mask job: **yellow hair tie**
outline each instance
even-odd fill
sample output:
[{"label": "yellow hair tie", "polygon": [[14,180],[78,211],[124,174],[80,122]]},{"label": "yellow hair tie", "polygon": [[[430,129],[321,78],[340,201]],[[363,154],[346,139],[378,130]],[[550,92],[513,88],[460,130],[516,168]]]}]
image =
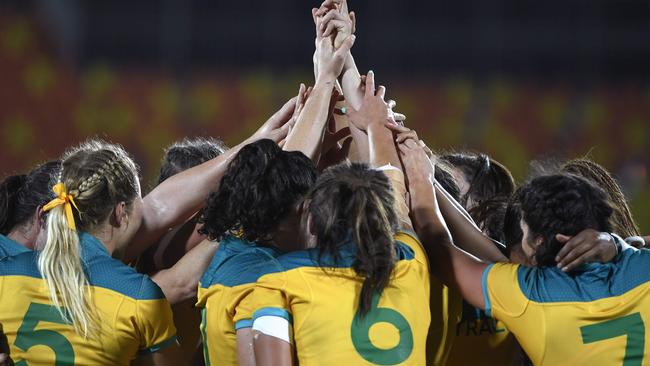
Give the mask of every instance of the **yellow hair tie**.
[{"label": "yellow hair tie", "polygon": [[76,204],[72,195],[68,194],[64,183],[60,182],[53,187],[53,191],[58,197],[52,200],[42,208],[46,212],[60,205],[64,205],[64,208],[69,228],[76,231],[76,227],[74,218],[72,210],[72,205],[79,213],[79,210]]}]

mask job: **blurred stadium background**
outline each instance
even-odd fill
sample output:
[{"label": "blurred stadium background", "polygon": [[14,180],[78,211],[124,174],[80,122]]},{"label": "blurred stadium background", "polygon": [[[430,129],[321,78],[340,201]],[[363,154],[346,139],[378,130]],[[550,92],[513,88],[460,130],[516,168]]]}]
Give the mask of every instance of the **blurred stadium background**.
[{"label": "blurred stadium background", "polygon": [[[413,128],[435,149],[472,149],[487,152],[510,168],[519,180],[526,178],[532,160],[554,161],[588,155],[614,172],[627,193],[644,235],[650,233],[650,2],[643,0],[587,0],[403,1],[348,0],[357,14],[357,41],[353,51],[361,72],[373,69]],[[296,93],[299,82],[313,83],[311,62],[314,32],[310,11],[319,2],[299,0],[270,1],[140,0],[85,1],[75,0],[0,0],[0,159],[2,176],[28,169],[33,164],[59,155],[68,147],[90,136],[100,136],[125,145],[142,166],[145,188],[156,174],[163,147],[185,136],[216,136],[234,145],[250,133],[288,98]]]}]

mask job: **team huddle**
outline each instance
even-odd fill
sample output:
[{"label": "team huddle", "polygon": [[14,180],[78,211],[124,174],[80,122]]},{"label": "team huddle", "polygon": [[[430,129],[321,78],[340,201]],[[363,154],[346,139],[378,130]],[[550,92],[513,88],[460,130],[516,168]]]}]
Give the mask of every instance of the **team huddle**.
[{"label": "team huddle", "polygon": [[603,167],[585,158],[570,160],[552,172],[538,175],[517,186],[508,168],[482,153],[438,152],[404,124],[407,117],[394,111],[395,101],[385,100],[386,88],[376,84],[373,71],[361,76],[352,55],[357,17],[344,0],[327,0],[312,12],[316,32],[313,87],[304,86],[251,136],[231,149],[216,139],[185,139],[166,148],[157,184],[143,196],[137,164],[121,146],[95,138],[70,149],[59,158],[39,165],[25,174],[6,177],[0,187],[0,365],[568,365],[650,365],[650,339],[646,338],[646,323],[650,327],[650,250],[650,238],[641,236],[618,184]]}]

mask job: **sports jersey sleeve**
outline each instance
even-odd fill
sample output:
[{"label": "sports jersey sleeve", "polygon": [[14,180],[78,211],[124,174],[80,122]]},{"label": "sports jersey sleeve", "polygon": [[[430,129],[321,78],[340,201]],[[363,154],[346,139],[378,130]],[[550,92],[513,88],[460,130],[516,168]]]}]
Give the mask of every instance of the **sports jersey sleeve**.
[{"label": "sports jersey sleeve", "polygon": [[484,270],[482,278],[482,288],[486,310],[486,314],[503,321],[507,323],[508,319],[517,318],[521,316],[525,311],[528,305],[529,301],[526,296],[522,293],[519,283],[518,274],[519,265],[504,263],[491,264]]},{"label": "sports jersey sleeve", "polygon": [[140,336],[140,347],[139,354],[144,355],[159,351],[177,343],[176,334],[171,307],[159,288],[147,278],[143,284],[144,291],[152,293],[144,296],[142,300],[138,300],[136,304],[136,319]]},{"label": "sports jersey sleeve", "polygon": [[394,240],[402,243],[409,247],[414,253],[416,260],[423,264],[428,266],[428,262],[425,250],[424,249],[416,234],[409,231],[403,230],[397,232],[394,237]]},{"label": "sports jersey sleeve", "polygon": [[254,291],[248,297],[247,305],[252,314],[252,320],[265,316],[272,316],[284,318],[291,324],[292,318],[290,309],[290,305],[284,291],[286,281],[284,272],[280,272],[266,275],[260,278],[256,284]]},{"label": "sports jersey sleeve", "polygon": [[252,327],[253,320],[252,319],[255,305],[254,296],[252,296],[254,288],[246,293],[235,307],[233,320],[235,323],[235,329],[238,330],[244,328],[248,328]]}]

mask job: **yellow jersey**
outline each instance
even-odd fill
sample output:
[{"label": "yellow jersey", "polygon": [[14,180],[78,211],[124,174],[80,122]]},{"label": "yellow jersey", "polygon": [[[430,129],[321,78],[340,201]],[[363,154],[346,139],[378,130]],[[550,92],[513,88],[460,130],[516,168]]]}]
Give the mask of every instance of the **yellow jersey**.
[{"label": "yellow jersey", "polygon": [[206,365],[238,365],[237,355],[236,330],[252,326],[252,313],[246,308],[241,306],[242,301],[253,291],[257,279],[263,274],[282,270],[275,258],[281,253],[274,248],[257,245],[228,235],[220,243],[210,264],[199,283],[197,307],[201,308],[202,317],[201,328]]},{"label": "yellow jersey", "polygon": [[18,243],[4,235],[0,235],[0,259],[8,256],[12,256],[32,251]]},{"label": "yellow jersey", "polygon": [[128,365],[135,356],[155,352],[176,342],[175,333],[170,306],[158,286],[145,276],[111,257],[101,242],[88,234],[80,233],[82,257],[90,284],[92,299],[101,328],[99,339],[85,339],[76,333],[71,325],[64,320],[50,300],[48,288],[37,267],[38,252],[28,252],[0,260],[0,319],[10,346],[11,356],[18,366],[39,365]]},{"label": "yellow jersey", "polygon": [[429,272],[427,258],[420,243],[414,234],[400,232],[395,235],[397,260],[388,285],[382,293],[374,296],[369,313],[362,317],[357,314],[359,296],[364,278],[357,275],[352,266],[356,258],[357,246],[352,242],[343,243],[338,248],[338,259],[326,254],[321,255],[319,248],[289,253],[278,257],[283,271],[264,275],[258,280],[255,290],[246,300],[248,306],[254,309],[253,320],[262,316],[278,316],[287,319],[293,326],[293,338],[300,365],[425,365],[427,331],[430,323],[429,304]]},{"label": "yellow jersey", "polygon": [[483,272],[483,290],[487,314],[500,319],[517,338],[522,347],[535,365],[650,365],[650,334],[646,334],[650,327],[650,251],[629,249],[624,251],[611,263],[589,263],[575,273],[567,274],[556,268],[528,268],[511,264],[492,264]]},{"label": "yellow jersey", "polygon": [[427,338],[427,365],[432,366],[439,366],[446,365],[451,352],[455,336],[455,325],[461,320],[462,306],[462,297],[455,291],[444,285],[440,280],[435,277],[431,277],[430,292],[430,306],[431,322]]},{"label": "yellow jersey", "polygon": [[514,336],[509,332],[504,323],[487,315],[484,311],[477,309],[463,300],[462,304],[461,318],[452,326],[453,338],[451,345],[451,349],[445,364],[451,366],[462,366],[466,365],[481,366],[512,366],[515,360],[517,345]]}]

